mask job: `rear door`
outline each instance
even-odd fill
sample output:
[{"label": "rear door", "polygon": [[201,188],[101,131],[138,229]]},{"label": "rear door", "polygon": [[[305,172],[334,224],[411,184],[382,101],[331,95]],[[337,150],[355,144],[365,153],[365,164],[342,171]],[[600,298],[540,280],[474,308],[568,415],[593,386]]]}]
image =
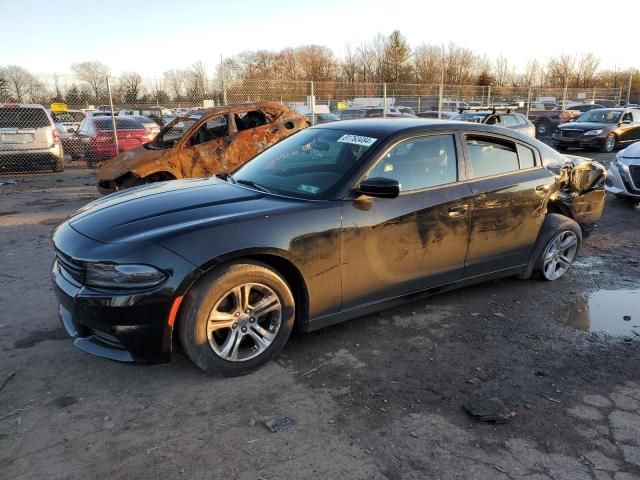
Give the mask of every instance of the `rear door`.
[{"label": "rear door", "polygon": [[545,214],[544,206],[548,192],[555,179],[553,175],[541,166],[539,153],[530,145],[518,142],[508,137],[486,134],[467,133],[464,138],[468,170],[467,174],[471,179],[468,183],[474,195],[472,222],[464,276],[469,278],[526,264],[530,256]]},{"label": "rear door", "polygon": [[467,185],[458,181],[460,147],[453,133],[416,136],[398,141],[385,151],[372,166],[365,178],[382,177],[397,179],[401,187],[400,196],[392,199],[363,196],[343,202],[342,267],[343,307],[345,309],[394,297],[453,282],[462,278],[471,217],[471,191]]},{"label": "rear door", "polygon": [[183,177],[187,178],[192,177],[210,176],[222,172],[230,171],[235,163],[235,147],[232,140],[233,133],[229,133],[229,124],[230,114],[222,114],[215,116],[209,117],[201,122],[179,148],[179,156]]},{"label": "rear door", "polygon": [[275,121],[262,110],[253,108],[238,112],[234,114],[234,120],[237,131],[234,138],[236,157],[233,161],[233,167],[239,166],[254,157],[259,153],[288,135],[287,129],[281,122]]}]

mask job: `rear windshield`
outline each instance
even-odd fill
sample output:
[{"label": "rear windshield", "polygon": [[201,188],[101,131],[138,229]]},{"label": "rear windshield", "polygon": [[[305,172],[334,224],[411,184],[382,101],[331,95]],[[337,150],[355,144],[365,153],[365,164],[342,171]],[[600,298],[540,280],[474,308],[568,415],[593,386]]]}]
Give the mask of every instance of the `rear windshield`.
[{"label": "rear windshield", "polygon": [[[143,129],[142,125],[138,121],[131,119],[116,117],[116,129],[121,130],[134,130]],[[95,125],[98,130],[108,131],[112,130],[112,121],[110,117],[108,118],[99,118],[95,120]]]},{"label": "rear windshield", "polygon": [[1,107],[0,110],[0,128],[39,128],[51,126],[49,118],[43,108],[28,108],[24,107],[14,108]]}]

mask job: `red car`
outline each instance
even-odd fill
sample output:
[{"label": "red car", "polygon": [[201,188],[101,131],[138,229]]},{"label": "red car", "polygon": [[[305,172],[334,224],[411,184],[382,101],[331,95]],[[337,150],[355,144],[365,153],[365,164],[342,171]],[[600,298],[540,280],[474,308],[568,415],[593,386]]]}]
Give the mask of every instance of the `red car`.
[{"label": "red car", "polygon": [[119,153],[132,150],[154,139],[155,133],[149,131],[139,121],[129,117],[116,117],[117,147],[114,136],[112,118],[107,116],[102,116],[85,118],[77,131],[77,137],[82,147],[87,164],[90,168],[94,168],[98,161],[106,160],[115,156]]}]

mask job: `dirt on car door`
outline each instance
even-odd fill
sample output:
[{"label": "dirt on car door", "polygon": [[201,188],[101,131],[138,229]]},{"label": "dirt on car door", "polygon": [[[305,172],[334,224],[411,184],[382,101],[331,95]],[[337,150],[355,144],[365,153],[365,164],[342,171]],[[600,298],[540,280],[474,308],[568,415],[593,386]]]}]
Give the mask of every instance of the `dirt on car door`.
[{"label": "dirt on car door", "polygon": [[382,156],[368,174],[368,178],[381,177],[397,180],[401,187],[400,195],[393,199],[362,196],[343,203],[342,269],[343,309],[419,291],[424,289],[454,282],[462,278],[468,241],[472,199],[468,185],[457,181],[458,159],[455,135],[444,134],[412,138],[399,143]]},{"label": "dirt on car door", "polygon": [[232,170],[236,165],[235,132],[229,128],[229,114],[211,117],[203,121],[180,148],[179,156],[182,173],[184,178],[208,176]]},{"label": "dirt on car door", "polygon": [[526,264],[530,256],[546,212],[544,206],[555,177],[540,165],[539,155],[534,149],[517,143],[510,139],[478,135],[466,135],[465,142],[471,170],[468,184],[474,195],[472,223],[464,276],[468,278],[516,267]]}]

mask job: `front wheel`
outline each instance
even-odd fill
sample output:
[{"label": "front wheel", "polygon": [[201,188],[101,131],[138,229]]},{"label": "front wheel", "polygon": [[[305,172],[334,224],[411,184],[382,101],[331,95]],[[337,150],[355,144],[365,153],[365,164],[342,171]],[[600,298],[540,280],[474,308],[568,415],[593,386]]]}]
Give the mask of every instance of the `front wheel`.
[{"label": "front wheel", "polygon": [[610,133],[606,138],[604,143],[601,149],[602,152],[608,153],[612,152],[615,148],[617,144],[617,138],[615,134],[614,133]]},{"label": "front wheel", "polygon": [[229,376],[244,375],[257,369],[271,360],[282,350],[290,335],[295,320],[295,302],[289,286],[279,273],[265,265],[255,262],[235,263],[215,269],[204,277],[187,296],[180,315],[178,333],[181,344],[188,357],[199,367],[208,373]]}]

